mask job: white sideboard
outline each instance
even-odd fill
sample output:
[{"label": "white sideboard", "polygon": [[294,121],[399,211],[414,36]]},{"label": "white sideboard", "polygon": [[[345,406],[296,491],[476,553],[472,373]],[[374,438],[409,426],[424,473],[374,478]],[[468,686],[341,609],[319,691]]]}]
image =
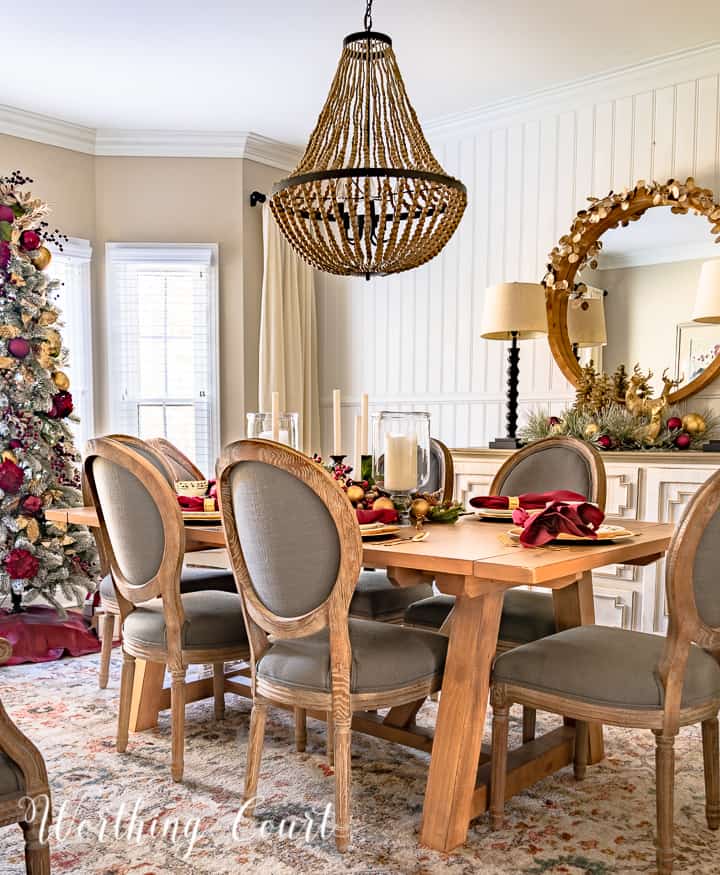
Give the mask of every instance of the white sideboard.
[{"label": "white sideboard", "polygon": [[[696,452],[639,452],[610,452],[603,454],[607,477],[607,495],[606,510],[608,517],[665,522],[677,522],[688,500],[699,486],[720,467],[720,454]],[[667,617],[664,576],[664,561],[641,567],[616,565],[599,569],[594,575],[596,621],[600,624],[617,626],[662,634],[666,631]],[[482,449],[460,449],[452,451],[455,464],[455,496],[465,503],[474,495],[487,494],[495,474],[511,451]]]}]

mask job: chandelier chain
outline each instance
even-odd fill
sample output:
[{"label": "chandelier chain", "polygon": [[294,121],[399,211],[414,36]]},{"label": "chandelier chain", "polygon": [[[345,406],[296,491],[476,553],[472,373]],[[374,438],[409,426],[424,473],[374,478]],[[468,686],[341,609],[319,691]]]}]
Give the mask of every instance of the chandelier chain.
[{"label": "chandelier chain", "polygon": [[372,31],[372,6],[373,0],[367,0],[366,9],[364,19],[364,26],[366,31]]}]

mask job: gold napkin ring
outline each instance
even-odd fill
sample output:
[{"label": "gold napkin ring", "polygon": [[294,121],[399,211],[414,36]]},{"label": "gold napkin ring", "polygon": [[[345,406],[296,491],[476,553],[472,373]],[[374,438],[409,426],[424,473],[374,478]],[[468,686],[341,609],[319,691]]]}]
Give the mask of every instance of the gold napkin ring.
[{"label": "gold napkin ring", "polygon": [[518,509],[520,506],[520,502],[519,497],[511,496],[508,499],[508,508],[511,510]]},{"label": "gold napkin ring", "polygon": [[215,499],[205,497],[203,503],[203,512],[215,512]]}]

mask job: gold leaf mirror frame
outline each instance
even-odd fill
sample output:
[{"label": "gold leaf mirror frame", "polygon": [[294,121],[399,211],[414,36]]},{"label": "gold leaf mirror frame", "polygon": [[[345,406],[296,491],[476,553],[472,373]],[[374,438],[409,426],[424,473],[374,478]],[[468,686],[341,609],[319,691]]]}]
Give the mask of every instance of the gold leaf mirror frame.
[{"label": "gold leaf mirror frame", "polygon": [[[673,179],[664,184],[639,181],[634,188],[615,193],[611,191],[605,198],[589,198],[590,204],[587,209],[581,210],[574,219],[569,233],[562,237],[549,255],[548,270],[543,280],[546,291],[549,344],[554,358],[564,375],[576,388],[579,384],[581,367],[573,352],[567,329],[567,311],[569,298],[576,287],[576,275],[586,266],[597,267],[596,258],[602,246],[600,238],[607,230],[639,220],[649,208],[669,206],[674,214],[686,214],[691,211],[706,217],[711,224],[716,243],[720,243],[720,207],[711,190],[697,186],[693,178],[688,178],[684,184]],[[704,371],[688,383],[669,395],[669,404],[677,403],[706,387],[720,373],[720,354]]]}]

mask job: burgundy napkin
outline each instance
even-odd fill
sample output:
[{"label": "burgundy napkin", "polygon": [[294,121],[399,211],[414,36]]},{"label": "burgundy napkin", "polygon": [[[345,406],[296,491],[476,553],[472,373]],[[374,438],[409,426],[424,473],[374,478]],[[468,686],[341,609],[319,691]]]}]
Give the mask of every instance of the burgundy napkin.
[{"label": "burgundy napkin", "polygon": [[396,509],[384,508],[377,510],[372,510],[356,509],[358,523],[363,525],[377,522],[385,524],[393,523],[398,520],[398,515]]},{"label": "burgundy napkin", "polygon": [[[188,511],[204,511],[204,497],[196,497],[177,495],[178,502],[183,510]],[[216,498],[215,500],[215,510],[218,509]]]},{"label": "burgundy napkin", "polygon": [[605,518],[603,511],[595,505],[585,501],[577,503],[568,503],[560,501],[553,501],[541,513],[529,514],[522,507],[513,511],[513,522],[524,528],[519,538],[522,545],[528,547],[541,546],[553,540],[559,534],[564,533],[593,539],[597,537],[596,531]]},{"label": "burgundy napkin", "polygon": [[[527,493],[517,496],[518,504],[513,506],[528,509],[537,509],[542,508],[552,502],[585,502],[587,497],[578,493],[568,490],[556,490],[542,493]],[[470,499],[470,504],[477,508],[500,509],[507,509],[511,507],[511,496],[476,496]]]}]

